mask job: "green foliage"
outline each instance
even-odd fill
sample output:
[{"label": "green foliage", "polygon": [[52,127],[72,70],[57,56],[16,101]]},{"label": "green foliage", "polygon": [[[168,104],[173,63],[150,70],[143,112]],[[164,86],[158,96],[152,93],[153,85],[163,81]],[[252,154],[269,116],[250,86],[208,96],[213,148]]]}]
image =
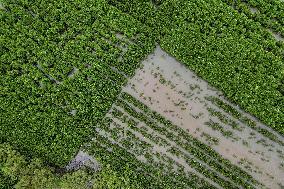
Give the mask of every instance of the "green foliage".
[{"label": "green foliage", "polygon": [[17,174],[19,177],[17,184],[14,187],[17,189],[22,189],[26,188],[33,189],[42,189],[46,188],[51,189],[56,188],[58,183],[60,179],[55,175],[51,169],[44,167],[43,168],[43,163],[38,159],[33,160],[30,164],[26,165],[28,167],[22,167],[22,172]]},{"label": "green foliage", "polygon": [[[250,0],[246,1],[242,0],[223,0],[223,3],[224,2],[231,6],[239,12],[245,14],[248,18],[252,19],[257,22],[258,22],[264,27],[272,30],[275,32],[280,33],[283,37],[284,35],[284,6],[281,0],[272,1],[266,0]],[[257,12],[253,12],[249,9],[254,8]]]},{"label": "green foliage", "polygon": [[[103,0],[79,1],[31,1],[17,0],[10,1],[3,0],[4,11],[0,12],[1,31],[0,82],[0,140],[9,142],[27,156],[43,157],[48,162],[61,166],[66,164],[82,144],[90,139],[92,132],[92,127],[103,118],[120,91],[121,87],[126,81],[126,76],[132,76],[140,61],[155,47],[150,28],[143,25],[138,21],[114,7],[107,5]],[[68,76],[74,68],[79,69],[72,77]],[[72,116],[71,111],[76,109],[76,114]]]},{"label": "green foliage", "polygon": [[18,152],[11,148],[11,146],[6,144],[1,144],[0,149],[0,166],[2,174],[7,177],[13,181],[14,188],[38,188],[36,189],[43,188],[55,188],[59,178],[54,174],[52,169],[44,166],[40,159],[33,159],[30,163],[21,155]]},{"label": "green foliage", "polygon": [[136,174],[128,166],[124,167],[124,172],[118,173],[115,171],[108,165],[102,168],[102,170],[95,174],[89,173],[84,169],[80,170],[74,172],[66,173],[61,176],[55,172],[53,168],[44,165],[40,159],[33,159],[29,161],[16,151],[8,144],[0,144],[0,175],[1,181],[2,186],[0,188],[32,189],[53,189],[57,188],[64,189],[80,189],[89,188],[93,184],[93,189],[103,189],[107,188],[111,189],[118,188],[144,188],[136,184],[134,185],[131,184],[129,175]]},{"label": "green foliage", "polygon": [[25,159],[25,157],[16,151],[9,145],[4,143],[5,144],[0,144],[0,173],[1,183],[0,188],[5,188],[28,189],[56,189],[54,188],[69,189],[86,188],[87,182],[92,181],[93,177],[92,175],[83,170],[79,170],[71,173],[66,173],[62,176],[56,173],[54,169],[48,166],[44,165],[42,161],[37,158],[30,160]]},{"label": "green foliage", "polygon": [[12,179],[5,175],[2,174],[4,173],[0,172],[0,189],[12,189],[13,187],[16,183],[16,182],[12,180]]},{"label": "green foliage", "polygon": [[98,173],[97,177],[95,178],[93,188],[96,189],[117,189],[121,188],[126,189],[142,188],[141,186],[133,185],[131,184],[129,175],[133,174],[133,170],[129,169],[129,167],[125,167],[125,169],[123,173],[118,173],[112,169],[111,168],[109,164],[105,166],[102,171]]},{"label": "green foliage", "polygon": [[[0,14],[0,130],[0,141],[8,142],[17,148],[24,156],[20,155],[9,146],[1,145],[0,152],[0,180],[6,187],[25,188],[53,188],[59,186],[63,188],[81,188],[89,177],[85,172],[75,172],[59,177],[52,168],[44,166],[42,162],[34,157],[43,157],[43,161],[61,166],[66,164],[82,144],[94,137],[96,141],[91,149],[106,168],[97,177],[95,187],[100,188],[184,188],[188,186],[195,187],[197,182],[205,188],[213,187],[195,175],[188,178],[183,174],[161,173],[161,167],[144,164],[137,160],[134,155],[103,137],[97,136],[94,126],[107,128],[108,121],[103,118],[117,98],[122,86],[139,66],[139,62],[153,50],[156,41],[167,51],[213,85],[223,91],[227,97],[280,133],[284,135],[284,100],[282,87],[284,79],[283,43],[277,42],[262,26],[269,27],[283,34],[283,5],[265,0],[259,1],[248,1],[248,4],[258,8],[262,14],[253,15],[249,14],[247,5],[240,1],[213,0],[209,1],[151,0],[144,1],[136,0],[89,0],[77,1],[52,0],[46,1],[2,0]],[[130,114],[165,136],[170,137],[190,153],[235,183],[249,189],[251,183],[258,184],[253,178],[224,159],[210,148],[196,140],[155,112],[150,111],[146,106],[128,97],[129,103],[135,103],[144,113],[136,112],[125,103],[118,101],[117,104],[125,109]],[[188,155],[186,161],[197,170],[210,178],[221,186],[231,188],[231,183],[197,162]],[[122,120],[135,129],[135,121],[123,117]],[[169,127],[171,132],[156,125],[156,120]],[[153,141],[166,145],[163,140],[149,136]],[[133,141],[127,139],[122,145],[131,147]],[[78,71],[73,78],[69,75],[75,67]],[[229,7],[233,3],[241,14]],[[268,132],[261,130],[261,132],[273,138]],[[173,135],[173,131],[179,133],[178,137]],[[173,153],[182,154],[174,148]],[[180,141],[180,137],[184,138],[187,143]],[[211,161],[206,154],[216,159]],[[31,161],[23,157],[33,157]],[[75,115],[69,113],[76,109]],[[120,112],[114,112],[118,118]],[[231,109],[232,114],[238,115]]]},{"label": "green foliage", "polygon": [[85,171],[83,170],[79,170],[71,173],[68,173],[63,175],[60,181],[59,188],[62,189],[82,189],[87,188],[88,184],[89,183],[93,182],[93,176],[92,176]]}]

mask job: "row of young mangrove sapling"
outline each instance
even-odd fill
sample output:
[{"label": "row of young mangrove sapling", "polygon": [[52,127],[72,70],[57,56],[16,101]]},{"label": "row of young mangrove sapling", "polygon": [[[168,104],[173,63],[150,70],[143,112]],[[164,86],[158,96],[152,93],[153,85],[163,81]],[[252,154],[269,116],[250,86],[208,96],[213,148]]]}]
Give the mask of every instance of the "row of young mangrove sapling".
[{"label": "row of young mangrove sapling", "polygon": [[[191,154],[195,158],[205,163],[232,179],[236,182],[241,183],[241,181],[231,176],[230,175],[228,169],[224,167],[228,167],[230,165],[234,167],[229,161],[223,159],[220,155],[215,152],[213,156],[209,153],[213,151],[212,149],[208,151],[209,147],[203,144],[196,139],[195,139],[182,129],[174,125],[169,121],[164,118],[156,112],[151,111],[149,108],[128,94],[122,93],[123,100],[119,100],[119,106],[123,106],[124,110],[132,116],[144,122],[149,126],[153,128],[158,132],[165,136],[172,141],[173,141],[180,147],[184,148],[187,151],[185,152]],[[249,180],[255,180],[250,176],[238,168],[244,177]],[[135,111],[135,109],[130,107],[129,103],[132,103],[134,106],[139,108],[144,114],[140,112]],[[165,128],[157,127],[156,121],[164,124]],[[209,158],[209,157],[219,157],[215,161]],[[149,119],[155,120],[155,122],[149,121]],[[206,149],[207,151],[202,150],[202,147]],[[199,147],[196,146],[201,146],[201,150]],[[253,184],[258,182],[254,181]],[[182,140],[183,137],[186,140]],[[204,154],[201,157],[200,154]],[[199,167],[194,167],[197,168]]]}]

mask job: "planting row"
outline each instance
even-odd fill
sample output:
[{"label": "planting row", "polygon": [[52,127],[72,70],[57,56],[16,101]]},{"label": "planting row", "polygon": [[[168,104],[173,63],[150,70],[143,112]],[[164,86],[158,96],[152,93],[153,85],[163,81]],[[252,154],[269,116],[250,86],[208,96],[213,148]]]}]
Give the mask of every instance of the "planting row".
[{"label": "planting row", "polygon": [[207,98],[205,98],[214,104],[218,107],[222,109],[226,112],[233,116],[235,118],[239,120],[246,125],[257,131],[263,135],[264,136],[275,142],[276,142],[283,146],[284,145],[283,141],[278,138],[271,132],[264,128],[257,127],[257,126],[256,122],[238,112],[235,108],[228,104],[218,98],[212,96]]},{"label": "planting row", "polygon": [[231,6],[235,9],[242,13],[243,13],[250,18],[258,22],[263,26],[272,30],[275,32],[280,33],[283,37],[284,35],[284,9],[283,2],[279,1],[273,1],[263,0],[255,1],[251,0],[247,1],[239,0],[235,1],[231,0],[225,0],[222,2],[224,2]]},{"label": "planting row", "polygon": [[[225,176],[232,179],[236,183],[243,185],[248,185],[247,181],[250,183],[258,183],[249,175],[243,171],[239,168],[233,165],[227,160],[223,159],[220,155],[215,152],[209,147],[195,139],[182,129],[174,125],[170,122],[157,113],[152,111],[146,106],[137,100],[133,97],[125,93],[122,93],[122,97],[130,103],[133,103],[136,108],[139,107],[142,112],[137,112],[129,105],[123,101],[118,100],[119,106],[122,106],[127,113],[148,125],[151,128],[162,135],[166,136],[166,138],[176,143],[180,147],[184,149],[189,153],[193,155],[196,159],[200,160],[214,169]],[[234,168],[234,173],[230,172]],[[159,123],[164,126],[159,126],[158,122]],[[236,174],[237,177],[233,176]],[[239,177],[242,176],[242,178]]]},{"label": "planting row", "polygon": [[193,175],[190,177],[186,177],[183,175],[175,173],[162,173],[159,167],[155,167],[151,165],[138,160],[135,155],[132,154],[122,147],[112,142],[109,137],[100,136],[97,132],[91,143],[91,146],[87,147],[88,151],[92,154],[99,160],[103,162],[103,166],[109,164],[119,173],[124,172],[125,167],[133,171],[128,175],[128,179],[131,181],[132,185],[136,185],[140,188],[145,188],[145,186],[153,188],[176,188],[197,187],[196,183],[201,184],[200,188],[205,187],[213,187],[204,181],[202,183],[197,176]]}]

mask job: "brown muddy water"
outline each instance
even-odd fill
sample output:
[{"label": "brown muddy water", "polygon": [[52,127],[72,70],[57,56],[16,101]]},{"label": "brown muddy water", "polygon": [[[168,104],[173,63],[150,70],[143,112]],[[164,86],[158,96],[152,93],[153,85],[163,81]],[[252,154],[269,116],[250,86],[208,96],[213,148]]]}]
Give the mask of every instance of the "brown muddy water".
[{"label": "brown muddy water", "polygon": [[[227,103],[234,107],[237,111],[251,120],[255,121],[258,128],[263,128],[274,134],[278,140],[284,142],[283,137],[279,135],[272,130],[256,120],[255,118],[244,112],[238,107],[232,104],[225,99],[221,92],[208,85],[208,83],[200,78],[165,52],[158,46],[153,54],[149,55],[147,59],[142,62],[143,68],[137,71],[135,75],[122,90],[138,99],[150,108],[174,123],[176,125],[187,130],[190,134],[199,140],[211,146],[218,153],[253,176],[257,180],[268,188],[282,188],[281,185],[284,185],[284,170],[283,166],[284,158],[284,146],[267,138],[241,121],[233,117],[222,109],[207,100],[207,97],[216,97]],[[230,137],[226,136],[218,130],[215,130],[204,123],[213,122],[219,124],[223,131],[230,132]],[[229,123],[210,113],[209,109],[219,112]],[[233,121],[235,127],[231,126]],[[163,153],[162,148],[159,152]],[[211,142],[213,138],[215,142]]]}]

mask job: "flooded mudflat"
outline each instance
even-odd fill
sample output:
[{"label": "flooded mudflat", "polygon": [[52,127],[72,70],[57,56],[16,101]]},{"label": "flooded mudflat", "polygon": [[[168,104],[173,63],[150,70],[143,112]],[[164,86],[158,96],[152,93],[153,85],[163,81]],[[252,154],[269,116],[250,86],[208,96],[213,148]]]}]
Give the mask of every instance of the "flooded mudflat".
[{"label": "flooded mudflat", "polygon": [[[143,68],[137,71],[135,75],[123,89],[123,92],[131,95],[146,105],[152,110],[157,112],[176,125],[184,129],[195,138],[211,146],[214,150],[234,164],[240,167],[255,178],[255,179],[269,188],[281,188],[284,184],[284,170],[283,166],[284,158],[283,137],[279,135],[269,128],[257,121],[256,119],[244,112],[238,107],[228,102],[219,91],[211,87],[207,83],[162,50],[161,48],[157,47],[154,53],[142,62]],[[239,117],[232,115],[221,107],[216,104],[218,99],[233,108],[238,113]],[[274,136],[269,138],[260,132],[264,130]],[[252,128],[249,123],[254,123]],[[160,151],[161,155],[164,152]]]},{"label": "flooded mudflat", "polygon": [[[102,122],[96,125],[95,132],[110,144],[114,144],[135,156],[137,160],[157,169],[168,175],[179,174],[180,180],[191,180],[198,177],[198,182],[194,181],[196,188],[205,186],[203,182],[216,188],[282,188],[284,184],[284,142],[283,137],[258,121],[258,120],[225,99],[222,93],[209,85],[195,74],[166,53],[159,47],[141,63],[141,68],[136,70],[135,74],[122,89],[116,101],[104,118]],[[104,147],[111,153],[114,149],[103,143],[94,137],[93,142]],[[82,162],[75,160],[75,167]],[[86,150],[90,155],[92,151]]]}]

